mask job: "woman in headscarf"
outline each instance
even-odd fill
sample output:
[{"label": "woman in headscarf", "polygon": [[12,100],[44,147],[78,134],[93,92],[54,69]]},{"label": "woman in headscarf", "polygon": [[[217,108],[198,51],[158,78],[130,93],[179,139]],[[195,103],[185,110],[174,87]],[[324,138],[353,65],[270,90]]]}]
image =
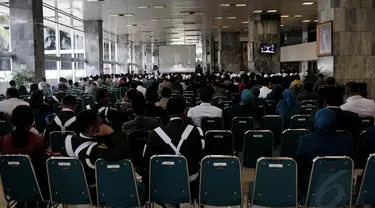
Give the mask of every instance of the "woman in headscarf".
[{"label": "woman in headscarf", "polygon": [[349,135],[336,132],[337,121],[335,112],[331,109],[327,108],[323,108],[316,113],[314,121],[314,132],[305,135],[299,138],[299,145],[297,151],[297,157],[296,159],[298,164],[300,183],[300,191],[306,192],[308,184],[308,180],[310,173],[311,169],[312,161],[315,157],[322,156],[352,156],[353,153],[356,147],[353,138]]},{"label": "woman in headscarf", "polygon": [[241,102],[235,106],[228,112],[224,112],[224,117],[225,116],[224,120],[227,121],[225,125],[227,129],[230,129],[232,119],[235,117],[255,117],[254,97],[250,90],[246,89],[242,91],[241,96]]},{"label": "woman in headscarf", "polygon": [[290,125],[290,121],[292,116],[299,114],[301,107],[301,106],[300,102],[296,101],[293,91],[290,89],[286,89],[285,91],[284,89],[283,96],[284,100],[281,100],[278,104],[276,108],[279,113],[279,115],[283,118],[284,122],[284,129],[288,129]]}]

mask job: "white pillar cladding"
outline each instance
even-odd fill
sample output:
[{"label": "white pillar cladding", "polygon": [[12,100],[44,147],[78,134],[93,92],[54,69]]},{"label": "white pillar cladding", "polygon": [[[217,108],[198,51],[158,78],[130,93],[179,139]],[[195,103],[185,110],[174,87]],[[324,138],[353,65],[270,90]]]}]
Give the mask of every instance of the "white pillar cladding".
[{"label": "white pillar cladding", "polygon": [[[304,24],[302,27],[302,43],[308,43],[308,24]],[[300,72],[308,72],[308,61],[303,61],[301,62],[300,63]]]},{"label": "white pillar cladding", "polygon": [[42,0],[9,0],[10,14],[10,26],[11,46],[11,50],[15,55],[12,62],[13,70],[20,70],[27,69],[27,70],[35,73],[36,81],[40,81],[42,77],[45,77],[45,64],[44,45],[43,22],[43,13]]},{"label": "white pillar cladding", "polygon": [[88,20],[84,21],[84,26],[85,48],[85,57],[87,61],[86,66],[86,74],[89,75],[93,75],[102,74],[104,73],[103,62],[103,32],[102,21],[100,20]]},{"label": "white pillar cladding", "polygon": [[131,52],[130,57],[130,64],[131,62],[130,68],[130,72],[131,74],[135,73],[134,60],[134,41],[129,41],[130,45],[130,54]]},{"label": "white pillar cladding", "polygon": [[117,44],[117,55],[118,69],[117,73],[128,73],[128,67],[129,49],[129,35],[127,34],[122,34],[117,36],[118,39]]},{"label": "white pillar cladding", "polygon": [[218,69],[220,72],[222,68],[221,63],[221,58],[222,42],[222,34],[220,30],[218,33],[218,44],[217,59],[217,63]]}]

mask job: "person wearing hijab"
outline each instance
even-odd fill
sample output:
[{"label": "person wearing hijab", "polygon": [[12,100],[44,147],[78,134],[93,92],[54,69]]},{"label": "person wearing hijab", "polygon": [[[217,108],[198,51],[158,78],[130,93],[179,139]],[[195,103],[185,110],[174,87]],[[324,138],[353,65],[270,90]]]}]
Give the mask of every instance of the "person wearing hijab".
[{"label": "person wearing hijab", "polygon": [[278,104],[276,108],[279,113],[279,115],[283,118],[284,122],[284,129],[290,128],[289,127],[290,121],[292,116],[299,114],[300,110],[301,110],[301,106],[300,102],[296,101],[292,89],[286,89],[285,91],[284,89],[283,96],[284,100],[281,100]]},{"label": "person wearing hijab", "polygon": [[316,113],[314,121],[314,132],[305,135],[299,138],[299,144],[297,149],[296,158],[298,164],[300,183],[300,191],[306,192],[308,184],[308,180],[310,173],[311,169],[312,161],[315,157],[322,156],[352,156],[353,151],[355,148],[354,139],[350,136],[345,134],[341,134],[336,132],[337,121],[335,112],[331,109],[327,108],[323,108]]},{"label": "person wearing hijab", "polygon": [[232,119],[235,117],[255,117],[255,110],[254,101],[254,97],[250,90],[248,89],[246,89],[242,91],[241,96],[241,102],[235,106],[234,107],[232,110],[227,113],[225,113],[225,121],[229,121],[225,126],[230,129]]}]

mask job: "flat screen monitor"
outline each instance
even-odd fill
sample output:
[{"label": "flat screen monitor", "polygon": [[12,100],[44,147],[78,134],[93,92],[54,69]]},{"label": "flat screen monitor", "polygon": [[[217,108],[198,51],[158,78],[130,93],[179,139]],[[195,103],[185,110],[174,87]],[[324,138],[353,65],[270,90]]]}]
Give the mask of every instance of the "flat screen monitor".
[{"label": "flat screen monitor", "polygon": [[275,54],[276,52],[276,45],[274,44],[261,44],[260,49],[261,53],[264,54]]},{"label": "flat screen monitor", "polygon": [[169,45],[167,46],[159,46],[159,71],[162,73],[178,73],[195,72],[196,56],[196,47],[193,45]]}]

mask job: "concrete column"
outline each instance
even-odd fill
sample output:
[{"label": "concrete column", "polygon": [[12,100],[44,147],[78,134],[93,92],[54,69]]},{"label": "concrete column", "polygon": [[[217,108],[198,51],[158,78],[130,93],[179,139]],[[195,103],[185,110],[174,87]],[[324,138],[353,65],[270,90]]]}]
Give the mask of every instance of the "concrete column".
[{"label": "concrete column", "polygon": [[[302,27],[302,43],[308,43],[308,24],[304,24]],[[303,61],[301,62],[300,63],[300,72],[308,72],[308,61]]]},{"label": "concrete column", "polygon": [[131,51],[130,58],[131,65],[130,69],[130,73],[133,73],[131,74],[135,73],[134,60],[134,41],[130,41],[130,53]]},{"label": "concrete column", "polygon": [[127,34],[122,34],[117,36],[118,39],[117,44],[117,61],[119,64],[117,73],[128,73],[128,66],[127,68],[128,63],[128,59],[129,53],[128,55],[129,50],[128,46],[129,40],[129,35]]},{"label": "concrete column", "polygon": [[221,35],[221,46],[220,57],[222,69],[226,71],[230,71],[232,72],[239,73],[241,69],[241,47],[240,36],[240,32],[222,32]]},{"label": "concrete column", "polygon": [[104,73],[103,62],[103,34],[102,21],[100,20],[85,20],[84,23],[85,46],[85,57],[87,61],[86,66],[86,74],[89,75],[93,75],[102,74]]},{"label": "concrete column", "polygon": [[43,13],[42,0],[9,0],[10,14],[10,24],[11,46],[11,50],[15,55],[12,62],[13,70],[27,70],[35,73],[36,81],[40,81],[42,77],[45,77],[45,64],[44,45],[43,22]]},{"label": "concrete column", "polygon": [[218,43],[217,58],[217,62],[218,70],[221,71],[222,69],[221,58],[222,42],[222,35],[221,31],[219,31],[218,36]]},{"label": "concrete column", "polygon": [[332,38],[333,56],[318,57],[318,68],[324,73],[334,76],[339,83],[346,83],[350,81],[359,81],[368,83],[368,92],[374,99],[375,95],[375,26],[374,22],[375,16],[375,2],[372,0],[338,0],[332,1],[318,0],[318,14],[319,22],[333,21],[333,27]]},{"label": "concrete column", "polygon": [[208,37],[206,43],[207,41],[207,48],[206,46],[207,51],[207,55],[208,53],[207,58],[206,71],[203,72],[210,71],[212,66],[213,66],[213,51],[212,47],[213,43],[212,41],[211,34],[207,36],[210,36]]},{"label": "concrete column", "polygon": [[[250,70],[256,72],[279,72],[280,70],[280,14],[253,14],[249,16],[248,33],[249,41],[253,42],[253,46],[254,62],[249,64]],[[276,54],[260,54],[260,46],[262,43],[267,44],[276,44]]]},{"label": "concrete column", "polygon": [[143,73],[144,70],[142,64],[142,44],[140,43],[138,43],[134,45],[134,61],[135,67],[134,71],[137,73]]}]

